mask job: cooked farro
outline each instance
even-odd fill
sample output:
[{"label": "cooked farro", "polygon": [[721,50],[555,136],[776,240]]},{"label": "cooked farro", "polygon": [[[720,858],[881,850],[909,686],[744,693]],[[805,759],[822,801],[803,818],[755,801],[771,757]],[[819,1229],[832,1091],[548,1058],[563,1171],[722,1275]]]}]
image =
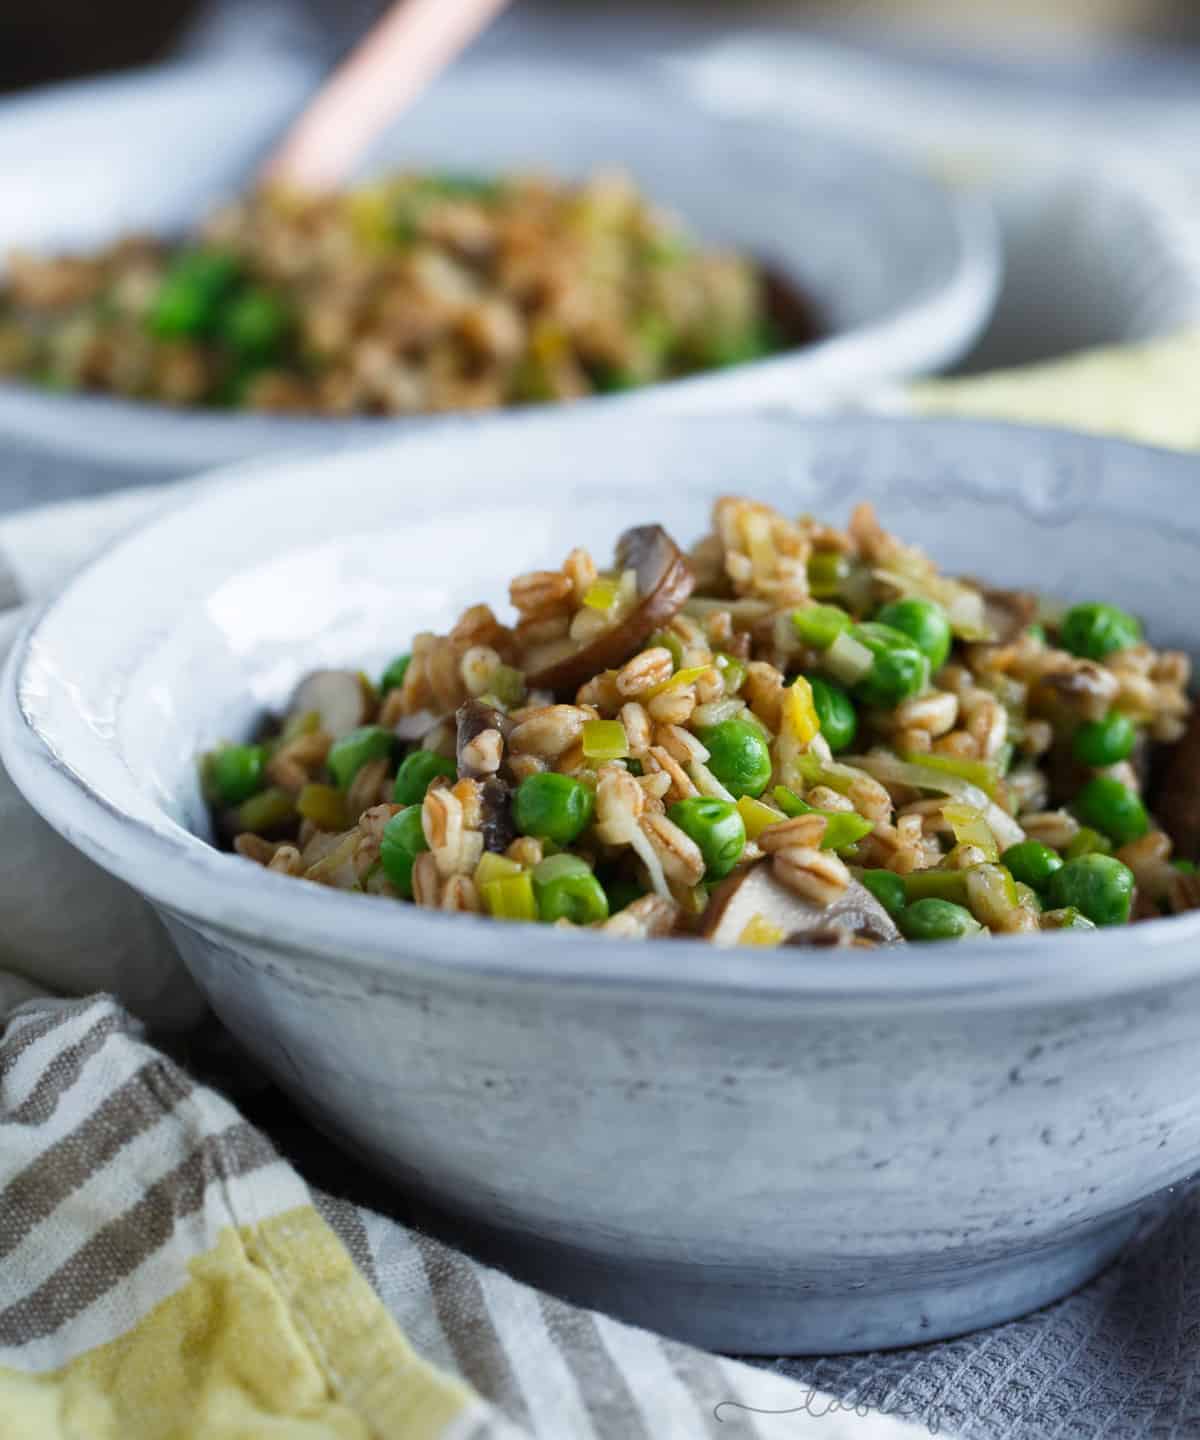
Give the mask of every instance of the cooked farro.
[{"label": "cooked farro", "polygon": [[[703,250],[620,175],[601,174],[580,185],[514,175],[492,181],[426,174],[397,176],[330,198],[261,191],[233,204],[179,242],[130,236],[91,256],[14,254],[0,283],[0,373],[63,390],[96,390],[176,406],[230,406],[283,413],[390,414],[486,409],[621,390],[754,358],[816,335],[802,300],[741,255]],[[590,584],[585,572],[570,566],[552,578],[557,594],[513,596],[522,613],[543,616]]]},{"label": "cooked farro", "polygon": [[857,946],[1092,927],[1200,907],[1194,860],[1200,848],[1200,721],[1189,722],[1187,657],[1151,650],[1133,617],[1106,603],[1064,607],[940,574],[925,556],[884,531],[869,506],[858,506],[846,530],[784,517],[760,503],[725,497],[690,558],[656,525],[626,532],[609,569],[575,548],[560,569],[529,572],[512,581],[513,625],[475,604],[446,635],[420,634],[385,673],[379,694],[359,672],[320,671],[303,681],[288,712],[251,745],[224,745],[204,757],[203,776],[219,836],[244,858],[281,874],[448,911],[595,929],[630,938],[699,933],[719,944]]}]

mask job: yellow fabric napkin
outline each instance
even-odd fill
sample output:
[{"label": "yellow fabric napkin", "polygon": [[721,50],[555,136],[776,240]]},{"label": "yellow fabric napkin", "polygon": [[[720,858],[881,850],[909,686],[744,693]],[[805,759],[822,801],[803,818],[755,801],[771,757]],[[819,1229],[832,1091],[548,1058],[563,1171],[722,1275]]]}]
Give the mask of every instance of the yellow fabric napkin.
[{"label": "yellow fabric napkin", "polygon": [[1099,348],[1032,366],[955,379],[917,383],[906,391],[907,406],[921,414],[948,414],[1060,426],[1095,433],[1114,435],[1155,445],[1186,450],[1200,448],[1200,332],[1192,330],[1135,346]]}]

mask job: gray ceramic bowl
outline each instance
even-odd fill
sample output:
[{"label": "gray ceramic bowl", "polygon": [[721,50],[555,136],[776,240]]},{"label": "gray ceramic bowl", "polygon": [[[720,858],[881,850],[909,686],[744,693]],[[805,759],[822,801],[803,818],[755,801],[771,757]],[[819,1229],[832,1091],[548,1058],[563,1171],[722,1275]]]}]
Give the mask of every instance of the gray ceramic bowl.
[{"label": "gray ceramic bowl", "polygon": [[410,1192],[456,1218],[494,1258],[558,1292],[712,1347],[746,1351],[840,1351],[932,1339],[1012,1316],[1065,1293],[1115,1254],[1149,1200],[1200,1162],[1200,914],[1107,931],[872,952],[723,951],[692,942],[631,943],[430,913],[299,884],[207,847],[194,755],[286,696],[300,672],[325,662],[383,664],[416,630],[446,623],[477,597],[503,604],[507,578],[587,542],[601,555],[630,520],[659,519],[687,539],[702,531],[713,496],[733,490],[838,518],[861,496],[876,500],[884,519],[962,571],[1129,605],[1161,644],[1195,648],[1197,622],[1188,601],[1200,566],[1200,513],[1194,460],[1069,434],[951,422],[630,417],[619,427],[598,416],[465,424],[364,453],[248,467],[118,545],[83,573],[16,645],[4,682],[0,727],[4,762],[33,805],[71,841],[159,907],[191,970],[235,1034],[322,1125]]},{"label": "gray ceramic bowl", "polygon": [[[828,328],[825,340],[783,356],[587,404],[596,407],[743,408],[771,403],[803,404],[818,394],[942,368],[964,352],[988,318],[998,284],[998,252],[989,212],[981,200],[952,192],[910,163],[826,132],[715,117],[664,86],[660,76],[634,68],[622,79],[542,65],[476,64],[454,72],[381,141],[364,169],[431,166],[472,172],[534,167],[573,177],[618,164],[711,242],[733,244],[765,259],[810,296]],[[184,66],[70,87],[0,105],[0,256],[13,247],[58,248],[94,245],[130,228],[172,233],[245,184],[265,146],[312,89],[311,72],[276,61]],[[332,448],[435,423],[428,420],[298,419],[213,411],[184,412],[105,397],[71,397],[0,383],[0,441],[5,451],[5,496],[34,499],[174,476],[268,452]]]}]

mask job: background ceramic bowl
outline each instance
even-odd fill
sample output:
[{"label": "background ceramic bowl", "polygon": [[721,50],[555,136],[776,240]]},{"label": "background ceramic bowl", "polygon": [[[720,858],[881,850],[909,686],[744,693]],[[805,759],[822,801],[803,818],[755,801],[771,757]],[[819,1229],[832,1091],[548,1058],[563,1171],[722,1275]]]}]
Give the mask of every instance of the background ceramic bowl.
[{"label": "background ceramic bowl", "polygon": [[[788,355],[592,404],[714,408],[809,400],[822,391],[941,368],[963,353],[987,319],[998,283],[998,251],[984,202],[952,193],[910,163],[825,132],[715,116],[671,91],[649,70],[618,81],[546,63],[533,67],[498,64],[465,66],[446,79],[380,143],[364,170],[432,166],[473,172],[532,167],[576,177],[613,164],[627,167],[652,196],[676,210],[708,241],[739,246],[773,263],[813,299],[829,331],[826,339]],[[267,61],[183,66],[58,90],[0,105],[0,254],[17,246],[58,248],[96,245],[129,228],[174,232],[246,183],[264,149],[308,93],[316,77],[306,68]],[[158,479],[274,450],[339,446],[429,421],[296,419],[215,412],[185,412],[102,397],[65,396],[0,384],[0,442],[5,448],[4,504]]]},{"label": "background ceramic bowl", "polygon": [[695,942],[630,943],[402,908],[283,879],[207,847],[195,753],[285,699],[300,672],[324,663],[383,665],[418,629],[447,625],[470,600],[504,601],[507,578],[586,543],[602,556],[627,523],[656,518],[689,541],[703,530],[713,496],[739,490],[836,519],[869,497],[889,523],[962,571],[1081,598],[1105,595],[1142,614],[1157,643],[1194,649],[1198,629],[1187,596],[1200,564],[1194,461],[1113,442],[964,422],[629,417],[618,427],[597,416],[467,423],[364,453],[247,468],[117,546],[76,580],[17,644],[5,679],[0,727],[4,762],[33,805],[77,847],[143,892],[160,910],[190,968],[231,1030],[320,1123],[416,1196],[441,1208],[483,1252],[553,1290],[715,1348],[773,1353],[847,1351],[935,1338],[1015,1315],[1064,1293],[1116,1253],[1148,1200],[1200,1164],[1200,914],[1079,936],[1024,937],[884,952],[721,951]]}]

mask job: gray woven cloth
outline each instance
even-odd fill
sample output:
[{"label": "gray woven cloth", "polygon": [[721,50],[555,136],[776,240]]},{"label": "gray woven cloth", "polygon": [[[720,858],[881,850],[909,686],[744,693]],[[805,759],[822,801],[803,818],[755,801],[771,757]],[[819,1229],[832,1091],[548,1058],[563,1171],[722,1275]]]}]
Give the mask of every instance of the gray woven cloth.
[{"label": "gray woven cloth", "polygon": [[[772,1371],[811,1383],[815,1390],[836,1396],[843,1405],[921,1421],[933,1432],[973,1440],[1191,1440],[1200,1435],[1200,1192],[1192,1190],[1143,1233],[1114,1266],[1078,1293],[1025,1319],[953,1341],[901,1351],[811,1360],[781,1359],[768,1364]],[[815,1399],[809,1414],[829,1404],[823,1397]]]}]

